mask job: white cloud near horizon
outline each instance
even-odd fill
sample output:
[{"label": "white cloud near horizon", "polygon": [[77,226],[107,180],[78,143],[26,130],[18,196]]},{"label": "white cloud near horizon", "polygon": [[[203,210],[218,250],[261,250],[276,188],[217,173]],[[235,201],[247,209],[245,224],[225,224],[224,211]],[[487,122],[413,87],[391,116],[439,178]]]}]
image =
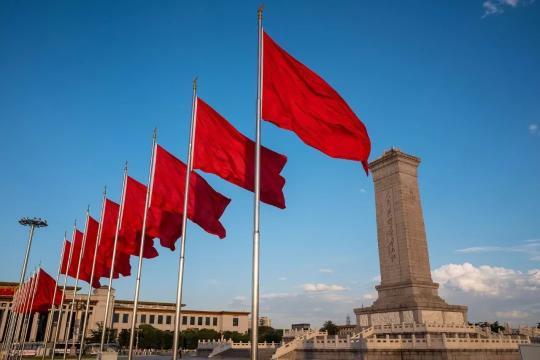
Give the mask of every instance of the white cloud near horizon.
[{"label": "white cloud near horizon", "polygon": [[333,270],[328,268],[322,268],[318,270],[320,271],[319,272],[323,273],[327,273],[329,274],[333,273]]},{"label": "white cloud near horizon", "polygon": [[538,124],[534,123],[530,124],[529,123],[528,130],[529,128],[529,133],[533,135],[540,135],[540,128]]},{"label": "white cloud near horizon", "polygon": [[466,262],[462,264],[450,264],[444,265],[432,271],[434,281],[440,283],[440,294],[449,304],[464,305],[469,306],[469,313],[470,321],[496,321],[509,322],[515,325],[520,323],[535,324],[540,316],[540,268],[532,269],[525,271],[487,265],[476,266]]},{"label": "white cloud near horizon", "polygon": [[340,285],[335,284],[313,283],[307,283],[302,285],[303,290],[306,292],[321,292],[342,291],[347,290],[349,289],[345,287]]}]

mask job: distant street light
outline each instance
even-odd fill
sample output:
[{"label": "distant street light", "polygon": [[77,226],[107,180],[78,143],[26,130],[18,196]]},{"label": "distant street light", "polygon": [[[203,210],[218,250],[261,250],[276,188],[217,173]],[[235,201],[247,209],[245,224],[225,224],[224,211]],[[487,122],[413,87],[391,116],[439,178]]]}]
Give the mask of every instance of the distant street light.
[{"label": "distant street light", "polygon": [[23,282],[26,275],[27,265],[34,233],[34,229],[37,228],[44,227],[48,226],[47,221],[40,218],[30,218],[26,217],[19,220],[19,223],[24,226],[30,226],[29,237],[26,250],[24,259],[21,271],[19,286],[21,286]]}]

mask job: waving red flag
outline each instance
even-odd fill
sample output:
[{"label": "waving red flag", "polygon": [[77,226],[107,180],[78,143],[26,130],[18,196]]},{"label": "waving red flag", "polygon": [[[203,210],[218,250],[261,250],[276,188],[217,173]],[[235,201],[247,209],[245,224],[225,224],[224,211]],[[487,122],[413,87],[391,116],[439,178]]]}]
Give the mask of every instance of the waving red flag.
[{"label": "waving red flag", "polygon": [[68,263],[69,259],[69,254],[71,250],[71,245],[72,245],[70,241],[66,240],[64,243],[64,247],[63,254],[61,269],[61,274],[66,274],[67,272]]},{"label": "waving red flag", "polygon": [[[101,237],[98,250],[98,255],[96,263],[96,273],[100,277],[109,278],[112,262],[113,250],[120,205],[113,201],[106,198],[102,224]],[[118,278],[120,275],[125,276],[129,276],[131,272],[131,268],[129,260],[129,255],[118,251],[119,246],[117,245],[116,259],[114,268],[113,278]]]},{"label": "waving red flag", "polygon": [[[228,121],[202,100],[197,98],[197,122],[195,138],[195,146],[193,162],[196,169],[215,174],[228,181],[249,191],[254,191],[254,175],[255,143],[235,129]],[[282,190],[285,184],[285,180],[280,174],[287,161],[286,157],[265,147],[261,147],[261,201],[279,208],[285,209],[285,198]]]},{"label": "waving red flag", "polygon": [[[147,186],[128,176],[126,182],[124,192],[124,201],[119,240],[117,246],[117,251],[130,255],[139,256],[142,228],[146,198]],[[159,255],[153,244],[153,238],[147,234],[149,227],[147,223],[146,238],[145,236],[143,258],[153,258]]]},{"label": "waving red flag", "polygon": [[370,138],[364,125],[340,95],[324,80],[281,48],[268,34],[264,33],[263,48],[263,96],[262,117],[280,127],[294,132],[307,144],[334,158],[338,158],[361,161],[366,172],[368,172],[368,159],[371,148]]},{"label": "waving red flag", "polygon": [[[95,248],[97,245],[99,226],[99,222],[90,216],[89,216],[86,230],[86,240],[85,244],[84,251],[81,261],[81,266],[79,274],[79,279],[84,281],[90,284],[91,278],[91,274],[94,257]],[[91,287],[98,288],[101,286],[99,281],[99,277],[95,276],[94,277]]]},{"label": "waving red flag", "polygon": [[[153,235],[160,238],[161,245],[174,251],[174,243],[181,235],[181,226],[187,166],[163,148],[157,144],[156,150],[155,167],[151,193],[152,195],[150,208],[154,218],[152,226]],[[220,221],[221,216],[231,200],[216,191],[197,173],[191,172],[188,207],[188,218],[209,233],[224,238],[227,233]]]},{"label": "waving red flag", "polygon": [[84,234],[76,228],[74,236],[72,240],[71,246],[73,246],[71,262],[67,272],[63,273],[70,276],[75,279],[77,275],[77,270],[81,248],[83,240]]},{"label": "waving red flag", "polygon": [[47,312],[52,306],[54,297],[55,306],[60,304],[62,296],[63,296],[62,292],[58,287],[56,281],[46,272],[41,268],[38,275],[35,295],[31,310],[33,312]]}]

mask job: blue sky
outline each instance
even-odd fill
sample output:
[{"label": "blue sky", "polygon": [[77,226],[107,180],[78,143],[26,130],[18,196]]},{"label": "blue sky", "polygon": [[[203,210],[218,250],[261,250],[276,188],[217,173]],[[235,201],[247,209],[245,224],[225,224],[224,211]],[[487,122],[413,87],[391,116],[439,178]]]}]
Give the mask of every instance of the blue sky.
[{"label": "blue sky", "polygon": [[[420,185],[434,278],[441,283],[441,291],[451,303],[469,304],[471,320],[507,320],[515,323],[540,321],[540,70],[540,3],[528,0],[465,0],[433,2],[315,1],[304,2],[272,1],[265,2],[265,28],[277,42],[334,86],[366,124],[373,143],[372,160],[393,145],[421,158]],[[3,167],[0,190],[0,268],[2,280],[17,280],[28,233],[16,221],[23,216],[42,216],[51,224],[37,233],[31,256],[31,267],[41,262],[49,273],[56,274],[63,232],[71,229],[75,217],[83,225],[85,207],[90,204],[92,216],[99,217],[102,187],[107,184],[111,199],[119,201],[123,163],[128,159],[132,176],[146,182],[153,127],[158,127],[160,143],[179,157],[185,158],[193,76],[199,76],[199,95],[247,135],[253,135],[256,80],[256,2],[94,1],[1,1],[0,6],[0,159]],[[263,315],[269,315],[277,326],[288,327],[291,322],[306,321],[318,324],[329,318],[341,324],[354,307],[371,304],[378,271],[373,183],[356,162],[332,159],[306,146],[293,135],[265,122],[262,143],[290,158],[285,169],[287,210],[282,211],[262,204],[261,294]],[[213,187],[233,200],[222,219],[229,233],[224,241],[206,234],[191,223],[188,237],[184,302],[192,309],[248,309],[250,291],[252,194],[210,175],[203,174]],[[178,254],[160,247],[160,258],[144,262],[141,299],[171,301],[175,298]],[[135,279],[125,278],[115,283],[120,298],[131,299]]]}]

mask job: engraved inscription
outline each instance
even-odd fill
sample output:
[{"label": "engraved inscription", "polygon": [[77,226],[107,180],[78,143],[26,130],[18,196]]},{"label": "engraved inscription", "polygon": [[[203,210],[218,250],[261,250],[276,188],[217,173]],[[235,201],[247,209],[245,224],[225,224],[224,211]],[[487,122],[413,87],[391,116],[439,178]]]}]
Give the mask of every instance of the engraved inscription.
[{"label": "engraved inscription", "polygon": [[394,227],[393,202],[392,191],[387,191],[385,198],[385,229],[386,249],[388,256],[392,263],[396,260],[396,249]]}]

